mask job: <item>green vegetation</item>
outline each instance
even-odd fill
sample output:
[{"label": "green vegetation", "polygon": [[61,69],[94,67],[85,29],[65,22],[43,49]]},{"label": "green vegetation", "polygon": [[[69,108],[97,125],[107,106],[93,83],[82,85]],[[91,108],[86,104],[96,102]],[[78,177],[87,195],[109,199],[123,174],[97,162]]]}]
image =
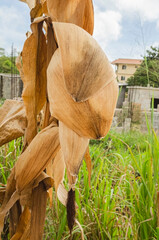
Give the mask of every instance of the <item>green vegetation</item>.
[{"label": "green vegetation", "polygon": [[10,57],[11,56],[6,56],[5,54],[5,50],[2,48],[0,48],[0,73],[9,73],[13,72],[14,73],[18,73],[18,71],[15,65],[15,62],[16,56]]},{"label": "green vegetation", "polygon": [[128,84],[134,86],[146,86],[149,84],[154,87],[159,87],[159,47],[152,47],[151,45],[150,50],[147,50],[147,56],[145,57],[144,58],[142,63],[138,69],[136,71],[133,76],[128,79]]},{"label": "green vegetation", "polygon": [[[79,174],[76,189],[76,200],[78,207],[77,214],[77,218],[84,229],[85,239],[95,240],[99,239],[104,240],[109,239],[116,240],[129,239],[136,240],[159,239],[159,228],[157,228],[157,204],[158,206],[157,196],[159,184],[159,141],[154,132],[144,135],[137,132],[132,132],[125,134],[117,134],[112,131],[101,141],[91,141],[90,150],[93,166],[91,184],[91,188],[89,188],[88,181],[88,174],[84,160]],[[52,210],[48,204],[44,236],[44,240],[69,239],[69,231],[67,225],[66,209],[56,199],[55,192],[53,192],[54,200]],[[21,138],[2,147],[0,151],[0,182],[5,184],[11,168],[12,168],[15,160],[20,153],[22,143]],[[79,227],[75,226],[73,232],[75,233],[73,239],[81,239]]]}]

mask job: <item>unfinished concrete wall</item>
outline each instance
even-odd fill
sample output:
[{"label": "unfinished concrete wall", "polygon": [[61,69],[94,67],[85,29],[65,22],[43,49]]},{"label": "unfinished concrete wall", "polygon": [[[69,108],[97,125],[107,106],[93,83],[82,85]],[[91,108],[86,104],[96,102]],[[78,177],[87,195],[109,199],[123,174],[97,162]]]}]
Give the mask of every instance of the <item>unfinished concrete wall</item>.
[{"label": "unfinished concrete wall", "polygon": [[125,84],[120,84],[119,82],[118,86],[119,84],[119,94],[117,104],[117,108],[122,108],[123,104],[124,100],[125,102],[125,98],[126,88],[127,84],[123,85]]},{"label": "unfinished concrete wall", "polygon": [[15,98],[16,97],[21,97],[23,86],[22,80],[21,79],[19,75],[13,76],[12,76],[9,74],[0,74],[0,98],[11,99]]},{"label": "unfinished concrete wall", "polygon": [[141,104],[141,110],[150,110],[151,106],[151,102],[152,98],[157,99],[159,100],[159,88],[146,87],[134,86],[129,86],[128,89],[128,101],[131,103],[136,103]]}]

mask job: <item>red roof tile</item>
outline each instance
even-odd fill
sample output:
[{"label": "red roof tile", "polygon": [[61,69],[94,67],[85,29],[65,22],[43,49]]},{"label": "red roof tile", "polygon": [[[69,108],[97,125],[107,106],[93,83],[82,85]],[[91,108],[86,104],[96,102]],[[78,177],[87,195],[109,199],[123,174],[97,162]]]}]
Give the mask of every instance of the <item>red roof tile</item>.
[{"label": "red roof tile", "polygon": [[139,59],[124,59],[118,58],[120,59],[115,60],[112,62],[111,63],[115,65],[116,64],[133,64],[140,65],[141,64],[143,60]]}]

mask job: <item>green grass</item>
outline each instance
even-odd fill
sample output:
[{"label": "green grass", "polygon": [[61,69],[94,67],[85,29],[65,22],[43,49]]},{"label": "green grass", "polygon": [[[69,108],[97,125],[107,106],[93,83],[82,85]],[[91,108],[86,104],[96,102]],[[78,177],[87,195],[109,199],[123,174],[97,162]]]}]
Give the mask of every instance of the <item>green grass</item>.
[{"label": "green grass", "polygon": [[[89,188],[88,181],[88,174],[84,160],[78,176],[78,181],[76,185],[76,200],[78,207],[76,216],[84,230],[84,237],[88,240],[96,240],[98,239],[105,240],[109,239],[114,240],[124,239],[131,240],[138,240],[157,239],[158,230],[157,225],[157,195],[159,183],[159,140],[153,131],[146,135],[136,132],[132,132],[124,134],[118,134],[112,131],[101,141],[91,141],[90,148],[90,152],[93,166],[91,182],[91,188]],[[69,232],[67,224],[66,210],[56,198],[55,192],[53,192],[53,206],[51,210],[48,205],[43,239],[48,240],[53,240],[69,239]],[[15,160],[20,152],[20,138],[16,141],[13,141],[7,145],[2,147],[0,151],[1,155],[0,162],[1,169],[0,174],[0,182],[5,184],[11,168],[12,168]],[[75,226],[73,232],[73,240],[81,239],[79,227]]]}]

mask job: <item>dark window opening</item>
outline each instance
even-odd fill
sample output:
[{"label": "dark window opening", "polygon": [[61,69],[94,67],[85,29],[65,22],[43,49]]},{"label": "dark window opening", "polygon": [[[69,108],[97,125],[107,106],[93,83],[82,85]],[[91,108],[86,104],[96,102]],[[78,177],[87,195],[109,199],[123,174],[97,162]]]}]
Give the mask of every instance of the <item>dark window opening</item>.
[{"label": "dark window opening", "polygon": [[121,80],[125,80],[125,76],[121,76]]},{"label": "dark window opening", "polygon": [[154,107],[152,108],[157,109],[157,105],[159,105],[159,99],[158,98],[154,98],[154,106],[152,106],[152,98],[151,100],[151,104],[150,108]]},{"label": "dark window opening", "polygon": [[122,65],[122,69],[126,69],[126,65]]}]

